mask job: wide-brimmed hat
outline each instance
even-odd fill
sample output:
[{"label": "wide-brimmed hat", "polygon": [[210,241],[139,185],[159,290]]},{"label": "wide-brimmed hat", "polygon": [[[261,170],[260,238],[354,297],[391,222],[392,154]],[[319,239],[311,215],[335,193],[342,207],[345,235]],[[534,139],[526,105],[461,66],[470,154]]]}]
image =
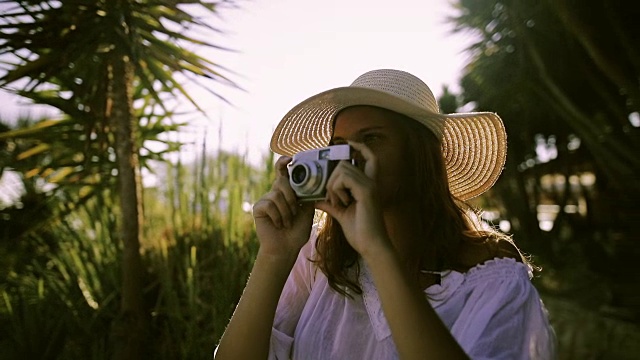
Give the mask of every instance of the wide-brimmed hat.
[{"label": "wide-brimmed hat", "polygon": [[402,114],[419,122],[432,131],[441,141],[450,190],[455,197],[462,200],[467,200],[483,193],[493,185],[501,173],[506,157],[506,134],[502,120],[497,114],[489,112],[442,114],[435,98],[428,86],[418,78],[404,71],[384,69],[367,72],[356,79],[350,86],[331,89],[304,100],[288,112],[276,127],[270,143],[271,149],[276,153],[290,156],[302,151],[328,146],[332,136],[333,122],[338,112],[348,107],[362,105],[381,107]]}]

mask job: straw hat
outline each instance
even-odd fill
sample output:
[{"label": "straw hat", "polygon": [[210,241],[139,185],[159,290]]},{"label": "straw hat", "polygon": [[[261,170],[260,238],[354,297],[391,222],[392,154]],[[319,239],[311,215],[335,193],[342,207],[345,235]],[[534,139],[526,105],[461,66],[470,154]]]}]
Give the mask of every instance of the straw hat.
[{"label": "straw hat", "polygon": [[395,70],[374,70],[361,75],[349,86],[332,89],[308,98],[289,111],[276,127],[270,143],[271,149],[276,153],[290,156],[301,151],[328,146],[332,135],[333,121],[339,111],[351,106],[368,105],[388,109],[407,116],[423,124],[440,138],[451,192],[457,199],[468,200],[483,193],[493,185],[501,173],[506,157],[506,133],[501,119],[497,114],[488,112],[441,114],[436,100],[428,86],[418,78],[406,72]]}]

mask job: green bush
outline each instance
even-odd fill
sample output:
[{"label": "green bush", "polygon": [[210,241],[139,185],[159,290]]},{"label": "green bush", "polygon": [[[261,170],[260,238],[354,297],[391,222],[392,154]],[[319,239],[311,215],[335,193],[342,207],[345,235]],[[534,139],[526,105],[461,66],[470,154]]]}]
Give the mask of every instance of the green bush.
[{"label": "green bush", "polygon": [[[146,268],[144,293],[151,318],[150,359],[209,359],[243,289],[257,251],[257,245],[249,205],[268,187],[272,173],[272,157],[264,161],[269,165],[263,170],[254,170],[240,156],[219,152],[214,159],[204,157],[190,168],[179,163],[161,168],[163,185],[145,190],[145,219],[142,249]],[[10,273],[1,285],[0,320],[4,325],[0,331],[0,351],[5,359],[106,359],[111,357],[111,324],[119,312],[120,248],[116,223],[118,208],[106,189],[103,194],[84,204],[71,214],[44,229],[48,238],[53,237],[57,242],[56,249],[43,258],[34,259],[18,273]],[[42,242],[42,234],[31,234],[20,241]]]}]

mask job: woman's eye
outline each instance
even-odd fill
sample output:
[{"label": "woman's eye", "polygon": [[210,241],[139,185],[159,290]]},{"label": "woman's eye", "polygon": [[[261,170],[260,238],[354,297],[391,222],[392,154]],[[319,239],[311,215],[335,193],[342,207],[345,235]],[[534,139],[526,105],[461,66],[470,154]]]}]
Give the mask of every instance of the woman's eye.
[{"label": "woman's eye", "polygon": [[377,141],[379,138],[380,137],[376,134],[368,134],[363,137],[363,142],[367,143],[371,143]]}]

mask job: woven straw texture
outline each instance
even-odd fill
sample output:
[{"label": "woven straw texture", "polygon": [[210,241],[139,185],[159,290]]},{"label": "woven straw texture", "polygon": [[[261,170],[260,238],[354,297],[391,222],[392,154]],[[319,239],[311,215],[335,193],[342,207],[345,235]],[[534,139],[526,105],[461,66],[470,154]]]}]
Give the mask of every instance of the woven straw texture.
[{"label": "woven straw texture", "polygon": [[453,195],[461,200],[468,200],[483,193],[493,185],[501,173],[506,157],[506,134],[502,121],[498,115],[489,112],[441,114],[436,100],[428,86],[414,75],[398,70],[374,70],[360,76],[350,86],[332,89],[311,97],[297,105],[286,114],[275,129],[271,141],[271,149],[276,153],[290,156],[301,151],[328,146],[332,135],[332,124],[337,112],[350,106],[363,105],[377,106],[403,114],[425,125],[441,139],[443,156],[445,160],[450,188]]}]

